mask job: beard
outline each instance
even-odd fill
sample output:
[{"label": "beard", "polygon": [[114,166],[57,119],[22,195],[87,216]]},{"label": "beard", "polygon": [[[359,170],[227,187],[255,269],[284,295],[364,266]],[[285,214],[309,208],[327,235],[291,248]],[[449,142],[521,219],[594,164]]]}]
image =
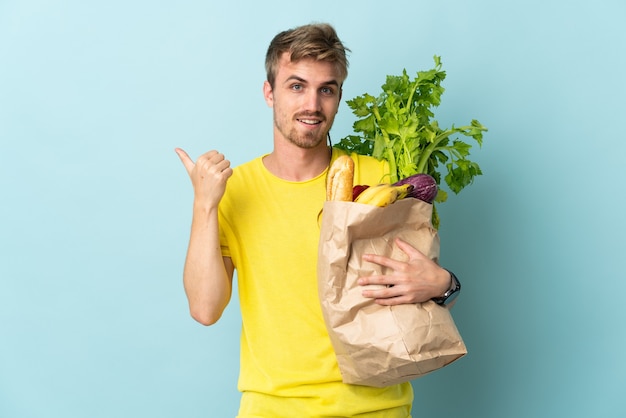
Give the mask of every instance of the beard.
[{"label": "beard", "polygon": [[320,145],[320,143],[325,142],[330,128],[317,130],[315,131],[299,132],[296,128],[297,119],[305,119],[308,117],[319,119],[321,124],[327,121],[323,114],[316,112],[312,113],[308,112],[295,115],[293,120],[280,119],[275,113],[274,118],[274,124],[276,128],[287,141],[303,149],[313,149]]}]

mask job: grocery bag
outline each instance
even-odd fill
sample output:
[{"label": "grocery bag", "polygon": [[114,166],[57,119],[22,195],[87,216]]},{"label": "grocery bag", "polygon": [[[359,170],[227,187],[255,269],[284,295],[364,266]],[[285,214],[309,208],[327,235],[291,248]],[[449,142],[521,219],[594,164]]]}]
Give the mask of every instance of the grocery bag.
[{"label": "grocery bag", "polygon": [[448,309],[431,301],[423,303],[382,306],[361,295],[363,287],[355,283],[359,277],[374,274],[386,274],[386,267],[363,261],[363,253],[374,253],[405,261],[408,257],[393,243],[396,236],[412,245],[432,260],[438,262],[440,247],[439,237],[431,222],[432,205],[415,198],[405,198],[385,207],[341,201],[326,201],[322,210],[318,260],[318,289],[323,314],[344,383],[381,387],[412,380],[443,367],[465,355],[468,351]]}]

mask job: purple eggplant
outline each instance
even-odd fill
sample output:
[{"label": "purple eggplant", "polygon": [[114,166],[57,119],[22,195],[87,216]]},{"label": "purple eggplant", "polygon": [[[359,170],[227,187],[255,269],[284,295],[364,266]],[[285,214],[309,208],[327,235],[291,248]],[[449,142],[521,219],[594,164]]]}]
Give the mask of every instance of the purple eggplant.
[{"label": "purple eggplant", "polygon": [[395,183],[394,185],[410,184],[414,186],[412,191],[409,193],[408,197],[413,197],[432,204],[433,203],[438,191],[438,186],[434,178],[428,174],[420,173],[403,179]]}]

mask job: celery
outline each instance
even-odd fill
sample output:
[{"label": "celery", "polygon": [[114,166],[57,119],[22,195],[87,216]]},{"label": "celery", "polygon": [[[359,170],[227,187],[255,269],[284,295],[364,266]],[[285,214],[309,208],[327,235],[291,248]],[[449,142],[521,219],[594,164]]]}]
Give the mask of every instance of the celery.
[{"label": "celery", "polygon": [[[469,160],[470,145],[458,139],[451,140],[451,136],[457,134],[472,138],[482,147],[483,132],[488,130],[478,121],[473,119],[469,125],[442,129],[434,118],[434,110],[441,102],[441,97],[445,89],[440,85],[446,76],[439,56],[434,56],[435,67],[427,71],[419,71],[414,79],[410,79],[405,68],[401,76],[388,76],[380,94],[376,97],[366,93],[346,102],[358,119],[352,124],[356,135],[348,135],[339,142],[337,146],[348,151],[387,160],[390,168],[389,179],[391,183],[418,173],[426,173],[432,176],[440,187],[442,180],[441,166],[445,167],[446,173],[443,179],[450,190],[456,194],[473,182],[474,177],[483,174],[478,164]],[[439,187],[439,192],[435,201],[441,203],[447,200],[447,193]],[[439,221],[434,209],[433,225],[438,228]]]}]

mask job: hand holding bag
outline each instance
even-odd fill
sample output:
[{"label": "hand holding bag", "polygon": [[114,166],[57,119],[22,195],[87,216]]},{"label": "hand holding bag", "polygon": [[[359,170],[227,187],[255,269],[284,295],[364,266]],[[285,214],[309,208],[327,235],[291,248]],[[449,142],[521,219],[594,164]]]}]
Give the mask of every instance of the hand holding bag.
[{"label": "hand holding bag", "polygon": [[393,244],[397,236],[412,245],[432,260],[439,261],[439,237],[431,223],[432,205],[413,198],[400,200],[386,207],[339,201],[326,201],[323,208],[318,256],[318,290],[324,318],[344,382],[352,384],[381,387],[412,380],[445,366],[465,355],[467,350],[448,308],[429,301],[424,303],[383,306],[361,295],[363,288],[355,282],[359,277],[374,274],[386,274],[385,267],[362,261],[363,253],[374,253],[405,261],[407,256]]}]

